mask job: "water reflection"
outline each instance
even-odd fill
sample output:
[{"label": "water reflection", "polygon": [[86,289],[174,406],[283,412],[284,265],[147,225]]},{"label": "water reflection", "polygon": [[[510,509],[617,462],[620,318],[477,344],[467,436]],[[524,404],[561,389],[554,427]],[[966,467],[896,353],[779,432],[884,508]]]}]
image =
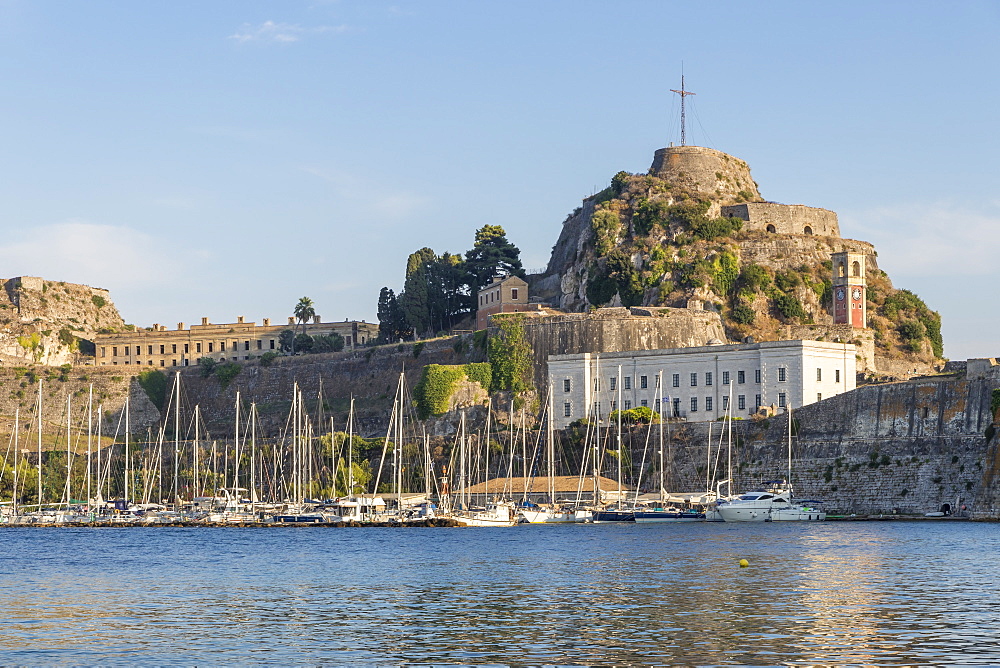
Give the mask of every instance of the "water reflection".
[{"label": "water reflection", "polygon": [[[996,525],[905,523],[825,524],[818,525],[544,526],[476,530],[320,529],[106,529],[98,530],[4,529],[5,552],[0,558],[0,601],[8,621],[0,638],[2,663],[372,663],[433,662],[515,664],[818,664],[997,663],[1000,658],[992,637],[1000,619],[992,594],[993,574],[989,561],[969,556],[996,554],[1000,539]],[[749,559],[750,568],[737,568],[739,558]]]}]

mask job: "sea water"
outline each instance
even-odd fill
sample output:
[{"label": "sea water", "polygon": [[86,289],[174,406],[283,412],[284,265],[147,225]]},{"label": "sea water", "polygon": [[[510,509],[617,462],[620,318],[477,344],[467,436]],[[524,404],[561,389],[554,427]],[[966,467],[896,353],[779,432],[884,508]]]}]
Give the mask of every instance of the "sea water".
[{"label": "sea water", "polygon": [[441,663],[511,665],[786,664],[1000,664],[999,525],[947,521],[521,526],[510,528],[98,528],[0,528],[0,664],[242,664],[381,665]]}]

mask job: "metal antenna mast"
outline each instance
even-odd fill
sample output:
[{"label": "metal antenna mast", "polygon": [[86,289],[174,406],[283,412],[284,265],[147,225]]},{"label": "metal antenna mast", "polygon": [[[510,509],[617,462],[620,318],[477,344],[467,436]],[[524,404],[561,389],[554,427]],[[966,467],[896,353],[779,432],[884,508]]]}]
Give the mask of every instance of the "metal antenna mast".
[{"label": "metal antenna mast", "polygon": [[684,76],[682,67],[682,82],[680,90],[672,89],[670,91],[680,95],[681,99],[681,146],[686,146],[686,127],[685,100],[686,96],[695,95],[695,93],[685,90]]}]

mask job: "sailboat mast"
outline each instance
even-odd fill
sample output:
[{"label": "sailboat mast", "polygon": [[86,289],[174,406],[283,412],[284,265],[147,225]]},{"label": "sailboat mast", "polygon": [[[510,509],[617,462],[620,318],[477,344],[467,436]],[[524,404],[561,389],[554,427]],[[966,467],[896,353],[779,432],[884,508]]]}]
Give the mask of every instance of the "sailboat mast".
[{"label": "sailboat mast", "polygon": [[19,451],[19,405],[15,410],[14,436],[13,479],[12,504],[12,511],[14,516],[17,517],[17,482],[18,470],[17,459]]},{"label": "sailboat mast", "polygon": [[[659,444],[659,477],[660,497],[661,501],[665,501],[664,458],[664,446],[663,433],[664,421],[662,396],[660,399],[660,414],[658,434]],[[657,380],[657,393],[662,395],[662,383],[663,371],[660,370]]]},{"label": "sailboat mast", "polygon": [[616,404],[617,412],[617,431],[618,473],[617,480],[618,492],[617,498],[619,506],[621,504],[622,492],[622,463],[623,458],[622,443],[622,367],[618,364],[617,384],[617,400]]},{"label": "sailboat mast", "polygon": [[200,448],[199,433],[199,419],[200,405],[196,405],[194,411],[194,430],[193,453],[193,496],[200,496],[199,453]]},{"label": "sailboat mast", "polygon": [[179,496],[178,483],[179,473],[180,437],[180,373],[178,370],[175,374],[175,399],[174,452],[173,497],[174,507],[175,511],[179,510]]},{"label": "sailboat mast", "polygon": [[37,488],[37,499],[40,511],[43,501],[42,472],[42,380],[39,379],[38,393],[37,420],[38,424],[37,447]]},{"label": "sailboat mast", "polygon": [[69,508],[71,501],[71,475],[72,471],[71,448],[72,444],[71,433],[71,394],[67,391],[66,422],[66,482],[65,487],[67,508]]},{"label": "sailboat mast", "polygon": [[104,475],[102,461],[102,434],[103,412],[103,403],[99,403],[98,408],[97,433],[97,456],[98,486],[97,492],[99,500],[104,501],[103,490],[103,479]]},{"label": "sailboat mast", "polygon": [[125,464],[124,499],[126,508],[128,507],[130,496],[130,485],[131,467],[129,447],[130,435],[130,397],[126,394],[125,405],[125,427],[124,454]]},{"label": "sailboat mast", "polygon": [[86,460],[87,466],[86,478],[87,498],[88,505],[90,504],[91,496],[92,446],[92,429],[93,423],[92,416],[93,384],[91,383],[89,389],[87,414],[88,418],[87,443],[87,456]]},{"label": "sailboat mast", "polygon": [[791,483],[792,451],[792,407],[789,402],[787,410],[788,422],[788,432],[787,447],[788,451],[787,464],[787,484],[790,489]]},{"label": "sailboat mast", "polygon": [[354,408],[354,397],[351,395],[348,423],[348,490],[347,497],[353,496],[354,490],[353,467],[353,430]]},{"label": "sailboat mast", "polygon": [[237,498],[237,503],[239,503],[239,496],[240,456],[240,391],[237,389],[235,403],[234,434],[234,455],[235,459],[234,464],[234,474],[233,485]]},{"label": "sailboat mast", "polygon": [[250,477],[249,492],[251,504],[251,513],[254,513],[254,504],[257,498],[255,485],[256,483],[256,403],[252,401],[250,410],[251,428],[250,465]]},{"label": "sailboat mast", "polygon": [[553,385],[550,382],[549,387],[548,418],[547,423],[547,448],[548,470],[548,483],[549,501],[552,507],[555,507],[554,457],[553,413],[554,399]]}]

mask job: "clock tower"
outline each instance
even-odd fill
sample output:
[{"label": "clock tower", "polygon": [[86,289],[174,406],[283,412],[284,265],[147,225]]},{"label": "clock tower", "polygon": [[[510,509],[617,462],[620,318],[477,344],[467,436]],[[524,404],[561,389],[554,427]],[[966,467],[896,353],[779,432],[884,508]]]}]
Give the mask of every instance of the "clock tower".
[{"label": "clock tower", "polygon": [[867,325],[865,264],[865,254],[845,251],[832,254],[833,316],[835,324],[846,324],[863,330]]}]

